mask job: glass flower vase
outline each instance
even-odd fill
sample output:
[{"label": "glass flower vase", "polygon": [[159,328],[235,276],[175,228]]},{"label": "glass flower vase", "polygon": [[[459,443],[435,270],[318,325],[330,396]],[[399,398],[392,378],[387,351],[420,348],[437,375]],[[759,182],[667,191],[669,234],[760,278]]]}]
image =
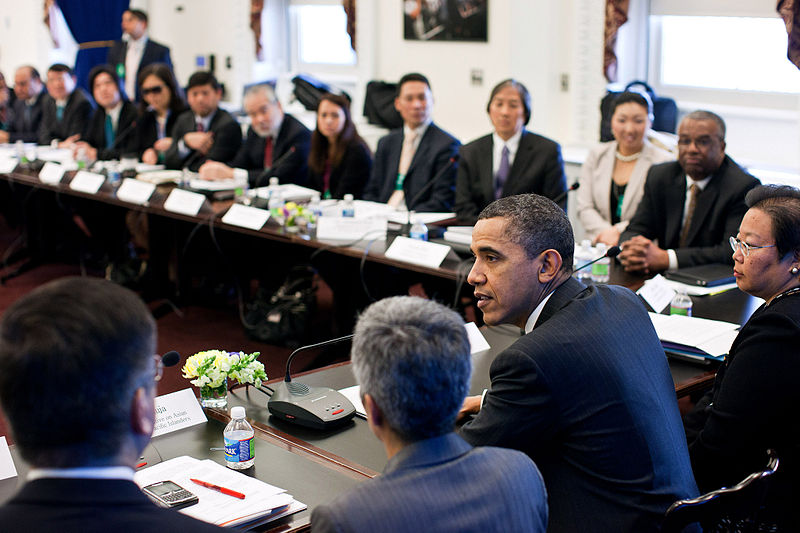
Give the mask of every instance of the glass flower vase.
[{"label": "glass flower vase", "polygon": [[202,407],[207,408],[218,408],[222,409],[227,407],[228,399],[227,401],[228,386],[226,381],[218,387],[214,387],[206,386],[200,387],[200,402]]}]

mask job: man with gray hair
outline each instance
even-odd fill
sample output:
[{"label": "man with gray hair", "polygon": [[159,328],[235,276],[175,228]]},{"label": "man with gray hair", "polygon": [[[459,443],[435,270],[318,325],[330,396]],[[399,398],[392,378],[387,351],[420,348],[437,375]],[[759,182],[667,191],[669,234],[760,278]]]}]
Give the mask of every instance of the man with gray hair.
[{"label": "man with gray hair", "polygon": [[453,432],[453,424],[470,383],[471,359],[469,342],[460,315],[430,300],[404,296],[384,299],[370,306],[360,317],[355,329],[351,358],[371,430],[384,445],[389,461],[382,475],[329,503],[316,508],[312,515],[312,532],[453,532],[476,531],[485,532],[544,532],[547,524],[547,495],[536,466],[523,453],[496,448],[473,448]]},{"label": "man with gray hair", "polygon": [[[226,163],[214,161],[209,161],[199,168],[201,178],[210,180],[229,179],[234,177],[247,178],[251,186],[265,185],[269,177],[278,177],[281,183],[306,184],[308,172],[307,164],[310,147],[311,133],[302,123],[289,114],[285,114],[272,86],[268,84],[259,84],[248,87],[245,93],[243,107],[251,122],[246,139],[232,160]],[[265,170],[269,170],[268,175],[262,175]]]},{"label": "man with gray hair", "polygon": [[747,192],[760,182],[736,164],[725,152],[725,124],[722,118],[712,112],[699,110],[688,114],[678,126],[678,160],[652,166],[647,175],[642,199],[626,230],[620,237],[622,251],[618,258],[627,271],[650,273],[712,263],[733,264],[728,242],[729,236],[737,234],[740,223],[747,209],[744,199]]},{"label": "man with gray hair", "polygon": [[514,324],[526,334],[497,356],[490,367],[491,386],[484,396],[467,397],[461,414],[475,416],[461,427],[460,435],[474,446],[492,445],[518,449],[528,454],[541,470],[549,494],[549,532],[626,532],[657,531],[665,510],[676,500],[697,495],[672,380],[664,352],[645,309],[636,295],[624,287],[600,285],[587,287],[572,277],[573,232],[565,212],[548,199],[533,193],[496,199],[479,214],[470,245],[476,261],[468,277],[487,325]]}]

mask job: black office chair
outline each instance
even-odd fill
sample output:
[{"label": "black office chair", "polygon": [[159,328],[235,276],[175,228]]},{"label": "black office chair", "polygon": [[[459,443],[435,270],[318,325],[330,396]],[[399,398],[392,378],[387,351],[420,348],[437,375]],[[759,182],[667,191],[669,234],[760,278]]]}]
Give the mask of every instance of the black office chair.
[{"label": "black office chair", "polygon": [[749,475],[743,480],[730,488],[723,487],[695,498],[675,501],[667,510],[662,525],[662,533],[681,532],[687,526],[694,523],[699,523],[705,533],[749,533],[774,531],[774,527],[758,522],[758,515],[764,503],[771,476],[775,473],[780,463],[775,450],[768,450],[769,460],[766,469]]}]

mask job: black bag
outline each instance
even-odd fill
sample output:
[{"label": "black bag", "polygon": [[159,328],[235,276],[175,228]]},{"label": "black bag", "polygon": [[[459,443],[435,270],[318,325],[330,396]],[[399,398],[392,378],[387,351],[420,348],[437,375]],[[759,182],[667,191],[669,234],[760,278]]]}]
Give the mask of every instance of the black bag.
[{"label": "black bag", "polygon": [[399,113],[394,106],[394,102],[397,92],[397,84],[374,80],[367,83],[364,104],[364,115],[370,124],[374,124],[389,129],[395,129],[403,126],[403,120]]},{"label": "black bag", "polygon": [[292,268],[283,283],[274,294],[270,295],[266,290],[259,288],[253,300],[247,307],[245,317],[245,332],[249,338],[271,344],[281,345],[298,345],[308,337],[311,323],[316,305],[316,287],[314,283],[314,270],[308,266],[299,266]]},{"label": "black bag", "polygon": [[[624,92],[637,85],[643,87],[646,92],[649,96],[653,105],[653,120],[652,129],[656,131],[675,133],[677,124],[678,110],[677,105],[674,99],[667,97],[657,96],[653,90],[646,82],[637,80],[629,83],[625,86]],[[620,92],[608,91],[601,101],[600,107],[601,113],[600,140],[602,142],[613,140],[613,136],[611,128],[612,103]]]},{"label": "black bag", "polygon": [[294,91],[294,95],[303,105],[308,111],[317,111],[321,97],[326,93],[331,93],[343,95],[349,101],[351,101],[350,96],[345,92],[331,86],[324,82],[306,74],[299,74],[292,79],[295,86]]}]

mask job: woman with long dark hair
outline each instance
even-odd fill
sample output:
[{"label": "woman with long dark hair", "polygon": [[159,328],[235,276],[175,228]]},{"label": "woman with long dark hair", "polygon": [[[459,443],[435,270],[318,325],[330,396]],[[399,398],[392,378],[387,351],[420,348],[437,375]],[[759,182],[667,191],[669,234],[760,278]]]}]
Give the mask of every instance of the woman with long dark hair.
[{"label": "woman with long dark hair", "polygon": [[140,118],[137,125],[137,152],[144,163],[155,164],[163,161],[164,154],[172,143],[171,130],[179,114],[187,108],[181,91],[170,68],[164,63],[154,63],[143,68],[140,72],[138,82],[142,96],[142,101],[139,105]]}]

